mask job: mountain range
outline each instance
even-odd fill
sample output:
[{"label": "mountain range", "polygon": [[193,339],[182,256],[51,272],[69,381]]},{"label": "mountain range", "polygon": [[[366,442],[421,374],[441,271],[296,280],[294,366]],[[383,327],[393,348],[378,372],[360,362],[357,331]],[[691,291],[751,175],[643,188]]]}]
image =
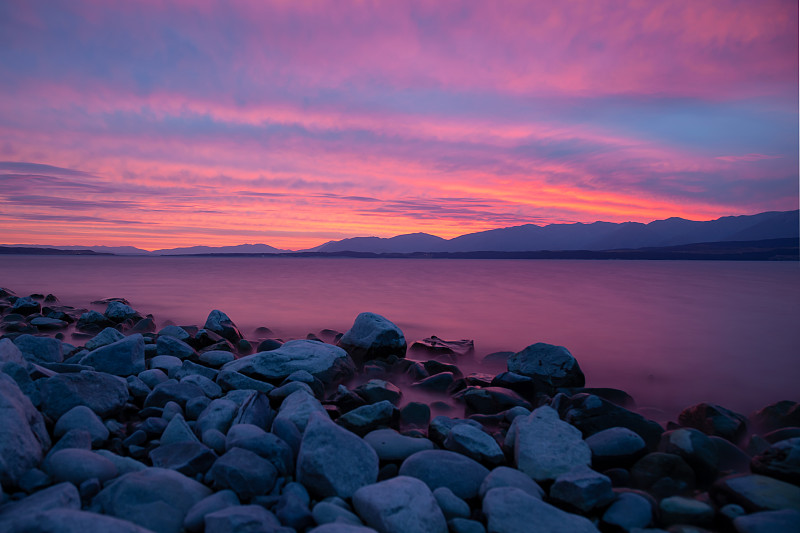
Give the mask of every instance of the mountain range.
[{"label": "mountain range", "polygon": [[[618,223],[605,222],[538,225],[528,224],[473,233],[447,239],[424,233],[405,234],[389,238],[371,237],[357,237],[328,242],[317,247],[297,251],[326,253],[343,252],[385,253],[444,252],[454,253],[483,251],[488,252],[520,252],[550,250],[606,250],[677,246],[698,243],[742,241],[795,238],[800,238],[800,210],[779,212],[774,211],[751,215],[729,216],[709,221],[693,221],[676,217],[645,223],[630,222]],[[293,253],[264,244],[244,244],[224,247],[197,246],[149,251],[133,247],[14,245],[67,250],[90,250],[100,253],[127,255],[257,254]]]}]

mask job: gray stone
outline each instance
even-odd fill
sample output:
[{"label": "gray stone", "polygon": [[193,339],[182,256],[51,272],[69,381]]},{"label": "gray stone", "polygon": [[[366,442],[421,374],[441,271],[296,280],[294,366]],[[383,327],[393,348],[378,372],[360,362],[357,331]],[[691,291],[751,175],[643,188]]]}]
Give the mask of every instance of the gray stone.
[{"label": "gray stone", "polygon": [[49,448],[51,443],[43,418],[30,401],[21,391],[14,380],[8,376],[0,373],[0,434],[0,483],[7,486],[15,486],[23,474],[31,468],[37,466]]},{"label": "gray stone", "polygon": [[14,380],[20,389],[29,399],[35,407],[41,406],[41,394],[36,384],[31,378],[27,369],[29,363],[18,364],[14,362],[7,362],[5,363],[0,363],[0,372],[9,376]]},{"label": "gray stone", "polygon": [[82,429],[86,431],[90,434],[93,446],[98,447],[107,440],[109,436],[109,432],[99,417],[92,410],[85,406],[81,405],[75,407],[60,417],[55,425],[53,433],[54,437],[61,437],[69,431],[75,429]]},{"label": "gray stone", "polygon": [[169,379],[166,373],[159,369],[150,369],[142,372],[138,374],[138,377],[151,389],[161,383],[165,382]]},{"label": "gray stone", "polygon": [[125,380],[104,373],[84,370],[78,373],[66,374],[59,374],[44,380],[40,380],[40,390],[42,397],[42,413],[55,420],[74,407],[80,405],[85,405],[101,417],[110,415],[121,409],[127,401],[129,396]]},{"label": "gray stone", "polygon": [[467,500],[476,496],[482,483],[489,473],[487,469],[479,463],[463,455],[445,450],[427,450],[413,454],[404,461],[399,470],[399,475],[414,477],[423,481],[432,490],[441,487],[447,487],[456,495],[461,498]]},{"label": "gray stone", "polygon": [[753,457],[751,464],[751,470],[755,473],[761,474],[792,483],[796,485],[800,485],[800,437],[795,437],[776,442],[762,452]]},{"label": "gray stone", "polygon": [[201,354],[200,353],[199,359],[204,363],[214,368],[219,368],[235,359],[234,354],[230,352],[221,350],[212,350]]},{"label": "gray stone", "polygon": [[277,517],[272,513],[259,505],[245,505],[241,506],[233,506],[205,515],[205,533],[270,533],[277,530],[281,525]]},{"label": "gray stone", "polygon": [[595,468],[602,470],[618,467],[626,468],[646,454],[646,443],[638,434],[628,428],[614,427],[596,433],[584,439],[592,453],[592,463]]},{"label": "gray stone", "polygon": [[214,463],[217,459],[217,455],[205,445],[196,441],[178,442],[167,444],[162,444],[150,451],[149,456],[154,466],[174,470],[190,477],[205,473]]},{"label": "gray stone", "polygon": [[226,436],[218,430],[213,429],[209,429],[202,434],[202,443],[210,448],[220,455],[225,453],[225,446]]},{"label": "gray stone", "polygon": [[353,504],[358,514],[366,524],[383,533],[447,533],[447,525],[443,514],[429,488],[422,482],[412,477],[401,476],[360,488],[353,496]]},{"label": "gray stone", "polygon": [[193,348],[183,341],[170,336],[162,336],[157,339],[156,346],[156,350],[159,355],[166,355],[176,357],[183,359],[196,355],[194,348]]},{"label": "gray stone", "polygon": [[373,359],[394,355],[404,358],[407,348],[407,343],[402,331],[393,323],[381,315],[365,312],[357,316],[352,327],[339,340],[338,345],[343,348],[357,361],[362,362]]},{"label": "gray stone", "polygon": [[470,387],[463,392],[462,398],[467,405],[467,413],[496,414],[517,407],[522,407],[526,409],[532,409],[531,404],[517,393],[512,390],[501,387]]},{"label": "gray stone", "polygon": [[280,420],[287,420],[292,423],[301,432],[305,431],[306,426],[311,415],[316,412],[321,413],[328,416],[322,404],[315,398],[302,390],[298,390],[284,399],[278,411],[275,421]]},{"label": "gray stone", "polygon": [[430,440],[423,438],[416,438],[403,435],[392,429],[379,429],[370,432],[364,436],[364,441],[368,443],[375,451],[381,461],[401,461],[417,452],[425,450],[430,450],[434,448],[433,444]]},{"label": "gray stone", "polygon": [[542,406],[532,412],[528,417],[516,417],[512,425],[515,429],[514,456],[517,468],[530,476],[537,481],[551,480],[578,467],[591,465],[591,451],[576,428],[560,420],[556,411],[548,406]]},{"label": "gray stone", "polygon": [[77,322],[76,326],[79,331],[98,332],[103,328],[113,326],[113,322],[111,321],[102,314],[94,310],[81,314]]},{"label": "gray stone", "polygon": [[603,514],[602,519],[602,523],[627,531],[636,528],[644,528],[651,524],[653,520],[653,507],[650,501],[646,497],[634,492],[622,492]]},{"label": "gray stone", "polygon": [[777,511],[764,511],[738,517],[733,520],[733,524],[737,533],[795,533],[800,530],[800,512],[793,510],[781,510]]},{"label": "gray stone", "polygon": [[57,451],[48,458],[47,465],[48,474],[57,482],[69,482],[77,486],[89,479],[96,478],[102,482],[107,481],[117,476],[118,472],[116,466],[108,459],[89,450],[71,448]]},{"label": "gray stone", "polygon": [[397,409],[391,402],[385,400],[375,403],[362,406],[352,410],[339,417],[338,423],[349,430],[359,435],[364,435],[369,432],[383,427],[387,427],[391,425],[393,421],[399,417],[399,413]]},{"label": "gray stone", "polygon": [[201,435],[207,430],[214,429],[224,434],[226,433],[238,411],[239,407],[235,402],[224,398],[220,398],[212,401],[198,417],[195,426],[195,431]]},{"label": "gray stone", "polygon": [[327,501],[320,501],[312,508],[312,515],[316,523],[320,525],[337,522],[357,526],[363,526],[363,522],[357,516],[347,509]]},{"label": "gray stone", "polygon": [[480,430],[483,426],[477,421],[470,419],[464,419],[452,418],[442,415],[441,415],[434,418],[430,423],[428,429],[429,438],[433,441],[439,444],[443,444],[447,436],[453,427],[459,424],[468,424]]},{"label": "gray stone", "polygon": [[94,503],[102,513],[126,520],[158,533],[180,533],[187,511],[198,502],[211,494],[211,490],[194,480],[172,470],[157,468],[149,468],[144,470],[123,475],[107,486],[95,497]]},{"label": "gray stone", "polygon": [[20,297],[15,300],[11,308],[12,312],[19,315],[27,316],[39,312],[41,308],[40,304],[30,297]]},{"label": "gray stone", "polygon": [[267,432],[256,426],[249,424],[236,424],[231,427],[227,434],[225,445],[226,451],[237,447],[249,450],[270,461],[282,476],[293,475],[295,470],[293,452],[290,446],[276,435]]},{"label": "gray stone", "polygon": [[719,480],[712,486],[711,495],[718,504],[723,505],[729,503],[734,503],[740,505],[749,512],[787,509],[800,510],[800,487],[775,479],[760,475],[754,474],[730,476]]},{"label": "gray stone", "polygon": [[96,349],[116,342],[125,339],[124,335],[116,329],[111,327],[107,327],[84,344],[85,348],[91,352]]},{"label": "gray stone", "polygon": [[201,389],[207,397],[214,399],[219,398],[223,392],[220,386],[206,376],[198,375],[187,375],[179,379],[181,383],[189,383],[195,385]]},{"label": "gray stone", "polygon": [[268,352],[261,352],[227,363],[222,367],[222,371],[234,371],[256,379],[269,380],[282,380],[297,371],[304,370],[324,383],[328,384],[350,378],[355,374],[355,365],[346,351],[340,348],[317,341],[301,339],[288,341],[279,348]]},{"label": "gray stone", "polygon": [[147,397],[144,402],[144,407],[158,407],[163,408],[168,402],[172,401],[185,408],[188,401],[199,396],[205,398],[204,391],[192,383],[183,383],[172,380],[158,384]]},{"label": "gray stone", "polygon": [[527,475],[516,469],[504,466],[501,466],[494,469],[486,476],[479,489],[479,495],[482,499],[487,492],[493,488],[502,487],[514,487],[522,490],[536,498],[542,499],[544,495],[543,489]]},{"label": "gray stone", "polygon": [[199,501],[187,512],[183,527],[190,533],[199,533],[203,531],[205,526],[205,516],[214,512],[230,507],[240,505],[240,501],[234,492],[230,490],[222,490],[211,495]]},{"label": "gray stone", "polygon": [[30,324],[37,327],[40,331],[51,330],[55,330],[62,329],[68,326],[68,323],[65,321],[53,318],[45,317],[36,317],[30,321]]},{"label": "gray stone", "polygon": [[247,501],[256,496],[267,494],[274,486],[277,476],[277,470],[269,461],[248,450],[240,448],[233,448],[220,457],[214,464],[209,472],[210,478],[217,488],[233,490],[240,499]]},{"label": "gray stone", "polygon": [[561,387],[583,387],[585,383],[585,378],[579,366],[577,361],[565,347],[552,345],[544,343],[536,343],[511,356],[507,360],[508,371],[533,378],[536,384],[549,390]]},{"label": "gray stone", "polygon": [[21,365],[25,365],[26,363],[22,353],[16,345],[8,338],[0,339],[0,364],[11,362]]},{"label": "gray stone", "polygon": [[312,389],[307,383],[299,382],[290,382],[275,388],[268,393],[269,399],[280,402],[285,398],[294,392],[301,390],[312,396],[317,396]]},{"label": "gray stone", "polygon": [[446,449],[460,453],[472,458],[480,462],[495,466],[504,462],[505,457],[498,443],[489,434],[482,430],[466,424],[460,424],[453,427],[448,434],[445,440],[444,445]]},{"label": "gray stone", "polygon": [[118,323],[124,322],[129,319],[140,318],[142,316],[131,307],[119,301],[110,301],[104,314],[104,316],[108,319]]},{"label": "gray stone", "polygon": [[462,499],[458,497],[445,487],[439,487],[432,492],[446,519],[449,520],[453,518],[469,518],[470,514],[470,509],[468,504]]},{"label": "gray stone", "polygon": [[704,502],[679,496],[671,496],[660,501],[659,505],[661,513],[661,521],[667,525],[674,524],[688,524],[700,526],[708,526],[712,524],[715,513],[714,508]]},{"label": "gray stone", "polygon": [[613,501],[615,497],[612,488],[611,480],[606,476],[587,468],[579,468],[557,477],[550,489],[550,499],[562,503],[585,514],[593,509],[604,506]]},{"label": "gray stone", "polygon": [[494,533],[517,533],[523,531],[545,531],[549,533],[598,533],[597,529],[587,518],[565,512],[534,497],[522,490],[512,487],[501,487],[489,490],[483,499],[482,510],[487,517],[488,531]]},{"label": "gray stone", "polygon": [[162,434],[160,440],[161,446],[183,442],[199,442],[199,441],[195,434],[186,422],[183,416],[178,414],[171,419]]},{"label": "gray stone", "polygon": [[267,382],[252,378],[238,372],[228,370],[224,370],[224,365],[222,370],[219,372],[216,379],[216,383],[221,386],[224,391],[238,390],[243,389],[254,390],[265,393],[268,393],[273,390],[275,386]]},{"label": "gray stone", "polygon": [[316,496],[320,498],[335,496],[349,499],[360,487],[376,482],[378,474],[378,457],[372,447],[354,434],[337,426],[326,416],[315,414],[309,420],[303,436],[297,462],[297,480]]},{"label": "gray stone", "polygon": [[154,369],[160,370],[169,376],[182,367],[183,361],[179,358],[172,355],[158,355],[149,359],[149,365],[151,370]]},{"label": "gray stone", "polygon": [[244,337],[230,318],[223,312],[219,310],[212,310],[205,323],[204,328],[217,334],[235,344]]},{"label": "gray stone", "polygon": [[96,513],[74,509],[55,509],[17,517],[7,524],[8,533],[37,533],[41,532],[54,533],[105,533],[109,532],[120,533],[154,533],[150,529],[146,529],[128,521],[113,517],[101,515]]},{"label": "gray stone", "polygon": [[38,337],[27,334],[23,334],[12,340],[22,354],[25,360],[35,363],[59,363],[63,361],[62,343],[57,339],[46,337]]},{"label": "gray stone", "polygon": [[360,396],[368,403],[375,403],[386,400],[396,405],[400,400],[402,396],[401,390],[394,384],[384,380],[378,379],[372,379],[358,387],[353,391]]},{"label": "gray stone", "polygon": [[42,468],[46,470],[49,459],[54,453],[60,450],[74,448],[86,450],[92,450],[92,438],[88,431],[80,429],[72,429],[64,434],[61,438],[50,450],[42,463]]},{"label": "gray stone", "polygon": [[190,334],[184,329],[179,326],[173,325],[167,325],[157,332],[159,336],[167,336],[175,338],[179,340],[184,341],[190,339]]},{"label": "gray stone", "polygon": [[132,472],[136,472],[144,470],[148,467],[147,466],[133,458],[120,456],[109,451],[105,450],[98,450],[93,452],[108,459],[116,466],[119,475],[123,475]]},{"label": "gray stone", "polygon": [[62,482],[37,492],[20,500],[14,501],[0,506],[0,528],[4,528],[4,522],[13,517],[18,517],[53,509],[80,509],[81,503],[77,488],[72,483]]}]

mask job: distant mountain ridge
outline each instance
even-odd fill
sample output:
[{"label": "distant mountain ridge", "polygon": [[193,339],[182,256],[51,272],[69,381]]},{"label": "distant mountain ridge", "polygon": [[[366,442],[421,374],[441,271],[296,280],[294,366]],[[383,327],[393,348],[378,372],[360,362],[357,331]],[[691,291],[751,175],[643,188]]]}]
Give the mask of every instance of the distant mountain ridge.
[{"label": "distant mountain ridge", "polygon": [[[328,242],[316,247],[297,251],[327,253],[350,252],[383,254],[489,252],[520,252],[586,250],[590,251],[678,246],[698,243],[800,238],[800,210],[778,212],[774,211],[751,215],[729,216],[709,221],[693,221],[676,217],[645,223],[632,222],[616,223],[605,222],[538,225],[528,224],[478,232],[447,239],[425,233],[404,234],[389,238],[371,237],[357,237]],[[196,246],[149,251],[130,246],[62,246],[21,244],[8,246],[20,246],[69,250],[84,250],[121,255],[190,255],[213,254],[269,254],[294,253],[264,244],[247,244],[220,247]]]}]

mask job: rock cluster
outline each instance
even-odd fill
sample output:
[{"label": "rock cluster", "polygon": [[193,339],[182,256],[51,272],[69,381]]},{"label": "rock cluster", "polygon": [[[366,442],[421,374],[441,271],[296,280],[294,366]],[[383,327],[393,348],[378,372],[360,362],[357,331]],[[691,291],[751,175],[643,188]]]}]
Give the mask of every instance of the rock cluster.
[{"label": "rock cluster", "polygon": [[[326,533],[489,532],[695,531],[778,532],[800,531],[800,405],[789,400],[768,406],[748,418],[717,405],[701,404],[687,408],[667,429],[635,412],[629,395],[612,389],[588,389],[578,363],[566,348],[537,343],[507,357],[506,373],[462,375],[457,360],[473,351],[472,342],[427,338],[409,352],[433,357],[419,362],[406,358],[406,340],[399,328],[381,315],[361,313],[348,333],[319,332],[337,346],[314,338],[284,342],[279,339],[249,341],[226,314],[214,309],[203,327],[169,325],[157,331],[154,317],[142,315],[121,298],[105,300],[105,313],[53,305],[57,300],[0,289],[0,531],[68,532],[118,531],[135,533],[302,532]],[[467,417],[431,416],[430,405],[405,400],[406,385],[463,407]]]}]

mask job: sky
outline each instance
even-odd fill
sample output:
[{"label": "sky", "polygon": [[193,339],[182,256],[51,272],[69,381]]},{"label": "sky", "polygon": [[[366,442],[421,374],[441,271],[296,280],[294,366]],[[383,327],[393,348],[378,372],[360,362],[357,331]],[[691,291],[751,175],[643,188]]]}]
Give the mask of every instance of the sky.
[{"label": "sky", "polygon": [[264,243],[287,249],[303,249],[334,239],[424,232],[446,237],[512,225],[607,221],[651,221],[675,216],[697,220],[798,208],[798,5],[796,1],[750,0],[392,1],[69,1],[7,0],[0,3],[0,242],[7,244],[132,245],[148,249],[183,246]]}]

